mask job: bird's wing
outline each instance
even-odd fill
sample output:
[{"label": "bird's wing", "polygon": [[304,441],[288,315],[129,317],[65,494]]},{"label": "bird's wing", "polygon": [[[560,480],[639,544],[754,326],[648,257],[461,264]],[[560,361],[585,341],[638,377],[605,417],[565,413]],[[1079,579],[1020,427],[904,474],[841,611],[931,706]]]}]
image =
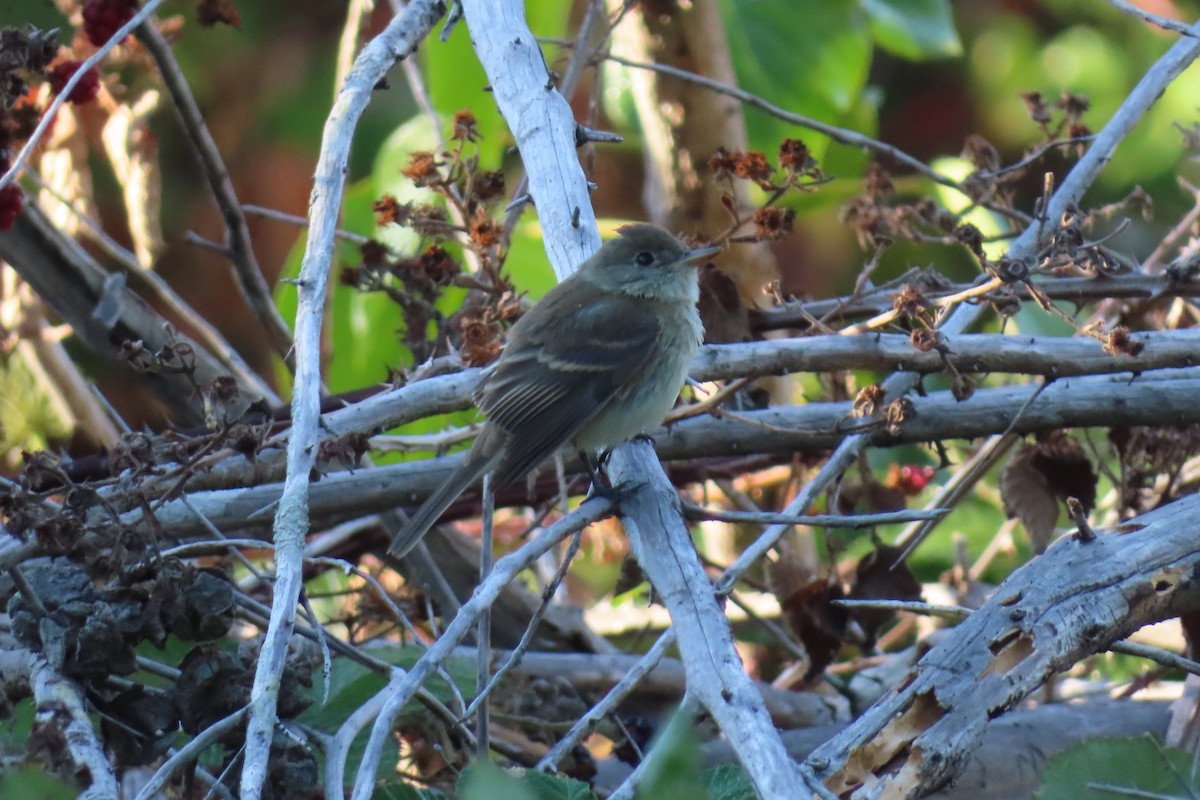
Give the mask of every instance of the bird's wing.
[{"label": "bird's wing", "polygon": [[477,402],[490,421],[510,434],[509,444],[494,476],[498,485],[517,480],[556,451],[617,394],[652,365],[662,332],[655,315],[639,310],[631,315],[631,297],[616,301],[601,299],[581,308],[534,308],[559,322],[553,326],[530,325],[514,331],[503,357],[498,361],[478,393]]}]

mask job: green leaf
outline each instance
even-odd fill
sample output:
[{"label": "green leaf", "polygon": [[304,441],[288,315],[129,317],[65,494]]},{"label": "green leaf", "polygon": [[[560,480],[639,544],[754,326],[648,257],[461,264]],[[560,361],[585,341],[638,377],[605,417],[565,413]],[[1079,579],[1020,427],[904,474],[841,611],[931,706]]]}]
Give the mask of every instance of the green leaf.
[{"label": "green leaf", "polygon": [[539,298],[558,282],[545,251],[544,242],[540,225],[533,215],[526,215],[515,225],[504,269],[518,291],[527,293],[533,298]]},{"label": "green leaf", "polygon": [[[323,678],[319,670],[314,671],[312,686],[304,690],[314,702],[298,717],[300,721],[330,735],[336,732],[346,719],[386,685],[384,677],[349,659],[338,658],[333,661],[330,678],[330,695],[328,703],[322,703],[324,689]],[[418,647],[382,647],[372,650],[372,655],[404,668],[410,668],[424,651]],[[451,658],[445,666],[462,693],[469,694],[474,691],[474,664],[462,659]],[[378,777],[384,779],[392,775],[399,753],[396,739],[388,736],[379,762]],[[358,734],[349,750],[346,775],[355,775],[371,731],[369,727]],[[422,718],[429,713],[418,701],[412,700],[406,705],[399,718],[399,725],[411,724],[413,720]],[[425,688],[443,702],[450,702],[452,694],[444,679],[435,676],[425,683]]]},{"label": "green leaf", "polygon": [[[409,365],[412,353],[401,343],[399,330],[404,326],[398,306],[382,293],[363,293],[352,287],[341,285],[337,276],[343,265],[357,265],[362,259],[357,245],[340,241],[335,249],[330,278],[333,296],[326,323],[330,345],[324,378],[332,392],[341,392],[355,389],[385,380],[389,368]],[[343,198],[341,228],[356,234],[373,237],[398,252],[413,252],[420,240],[413,230],[392,224],[378,229],[371,205],[384,194],[394,195],[400,203],[435,203],[441,200],[429,190],[417,188],[401,172],[414,151],[436,149],[437,142],[432,122],[419,115],[397,127],[380,148],[370,176],[347,187]],[[290,322],[295,318],[296,292],[290,283],[281,280],[276,287],[276,303],[285,319]],[[298,276],[307,236],[301,235],[285,263],[283,275],[293,278]],[[462,302],[464,290],[448,290],[441,300],[450,311]]]},{"label": "green leaf", "polygon": [[502,770],[490,762],[476,760],[464,771],[457,785],[457,795],[460,800],[538,800],[537,795],[527,786],[507,771]]},{"label": "green leaf", "polygon": [[707,798],[707,789],[700,777],[700,757],[699,740],[693,726],[693,715],[681,713],[677,711],[652,744],[656,756],[647,767],[638,791],[639,797],[654,798]]},{"label": "green leaf", "polygon": [[376,787],[372,794],[372,800],[445,800],[445,794],[439,791],[431,789],[420,789],[404,783],[395,782],[382,784]]},{"label": "green leaf", "polygon": [[[1148,796],[1137,792],[1183,797],[1200,787],[1194,778],[1187,786],[1180,776],[1191,775],[1191,756],[1185,752],[1167,749],[1150,736],[1131,738],[1089,740],[1053,757],[1047,764],[1042,774],[1042,785],[1035,796],[1039,800],[1106,800],[1124,794],[1128,796]],[[1103,785],[1113,789],[1088,788]]]},{"label": "green leaf", "polygon": [[76,790],[66,783],[43,772],[40,768],[33,766],[23,766],[0,775],[0,798],[22,798],[22,800],[71,800],[77,796]]},{"label": "green leaf", "polygon": [[741,768],[733,766],[721,766],[703,773],[702,778],[707,784],[708,797],[712,800],[755,800],[756,796],[752,783],[746,774]]},{"label": "green leaf", "polygon": [[596,796],[584,782],[566,777],[553,775],[535,771],[527,771],[524,775],[524,783],[533,793],[536,800],[596,800]]},{"label": "green leaf", "polygon": [[459,24],[445,43],[435,36],[430,37],[426,46],[421,48],[423,60],[422,73],[427,76],[429,94],[435,108],[441,117],[448,121],[460,110],[471,110],[483,137],[478,144],[482,163],[489,164],[499,163],[501,156],[511,140],[493,97],[487,90],[489,82],[472,48],[466,24]]},{"label": "green leaf", "polygon": [[[721,0],[720,5],[739,86],[785,109],[836,125],[842,116],[854,110],[865,87],[870,65],[872,43],[866,17],[856,0]],[[823,156],[828,140],[754,109],[745,110],[751,147],[773,155],[784,138],[802,138],[818,160]],[[785,25],[782,20],[803,19],[804,25]]]},{"label": "green leaf", "polygon": [[[371,180],[355,184],[350,191],[361,190],[365,192],[368,206],[383,195],[392,195],[401,203],[410,203],[443,205],[442,199],[430,189],[418,187],[401,173],[407,167],[414,151],[436,151],[438,147],[437,133],[428,117],[422,114],[413,117],[396,128],[386,139],[377,153],[371,173]],[[353,232],[372,236],[399,252],[412,252],[421,238],[410,228],[393,224],[377,228],[373,215],[363,220],[357,209],[353,219],[345,222],[362,226],[361,230],[352,227]],[[352,201],[348,191],[347,204]]]},{"label": "green leaf", "polygon": [[880,46],[896,55],[906,59],[919,60],[954,57],[962,55],[962,45],[955,27],[949,0],[861,0],[863,8],[869,17],[871,34]]},{"label": "green leaf", "polygon": [[580,781],[531,770],[502,770],[489,761],[476,760],[466,769],[458,782],[457,793],[459,800],[595,800],[595,795],[586,784]]}]

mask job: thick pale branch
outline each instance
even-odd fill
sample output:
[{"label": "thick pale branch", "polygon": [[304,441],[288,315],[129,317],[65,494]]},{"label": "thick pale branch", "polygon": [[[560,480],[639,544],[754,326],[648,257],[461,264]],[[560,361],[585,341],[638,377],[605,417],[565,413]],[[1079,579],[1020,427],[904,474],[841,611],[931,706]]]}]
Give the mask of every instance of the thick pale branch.
[{"label": "thick pale branch", "polygon": [[398,715],[422,684],[441,667],[453,653],[455,648],[473,629],[476,618],[494,602],[506,585],[531,563],[567,536],[611,512],[611,503],[600,499],[592,499],[541,532],[517,550],[498,560],[490,574],[480,584],[467,602],[463,604],[452,620],[401,680],[385,688],[380,694],[388,699],[381,705],[359,768],[352,796],[353,800],[364,800],[371,796],[383,742],[390,735]]},{"label": "thick pale branch", "polygon": [[[1111,299],[1151,301],[1161,298],[1184,297],[1200,297],[1200,282],[1194,278],[1167,274],[1152,275],[1137,273],[1119,276],[1052,278],[1037,280],[1035,284],[1039,292],[1052,300],[1081,305]],[[811,327],[812,318],[842,320],[872,316],[892,309],[898,286],[877,289],[860,297],[847,297],[789,302],[779,307],[760,311],[753,321],[753,329],[761,331]],[[923,295],[931,301],[963,292],[968,286],[959,284],[948,288],[938,289],[922,287]],[[1034,297],[1024,284],[1012,284],[1003,289],[1013,298],[1025,303]],[[911,281],[918,286],[922,286],[921,275]]]},{"label": "thick pale branch", "polygon": [[78,795],[83,800],[105,800],[118,797],[118,781],[89,717],[89,705],[80,686],[54,669],[43,656],[24,649],[10,647],[0,652],[0,685],[12,698],[32,694],[36,704],[41,737],[46,741],[53,741],[55,735],[61,737],[64,751],[55,755],[68,759],[72,768],[89,780],[88,786]]},{"label": "thick pale branch", "polygon": [[612,456],[609,471],[625,484],[644,487],[622,499],[621,515],[637,560],[669,610],[687,675],[687,691],[708,710],[727,737],[761,798],[805,797],[803,774],[789,758],[761,698],[753,686],[734,647],[732,631],[706,574],[696,557],[694,544],[680,514],[678,495],[652,457],[647,444],[641,443],[618,449]]},{"label": "thick pale branch", "polygon": [[692,365],[692,377],[702,381],[720,378],[845,370],[900,371],[928,374],[945,371],[948,365],[960,373],[1007,373],[1041,375],[1049,378],[1127,372],[1137,374],[1156,369],[1192,366],[1200,362],[1200,330],[1185,330],[1130,334],[1131,342],[1143,348],[1137,356],[1109,352],[1100,341],[1091,338],[992,334],[939,335],[936,348],[924,352],[913,347],[909,336],[896,334],[848,336],[824,336],[705,347]]},{"label": "thick pale branch", "polygon": [[261,323],[276,353],[290,363],[291,355],[291,333],[275,305],[270,288],[255,257],[246,218],[238,201],[231,178],[190,88],[165,37],[148,22],[137,29],[138,39],[154,59],[187,134],[187,139],[202,168],[226,225],[228,247],[236,284],[242,292],[249,308]]},{"label": "thick pale branch", "polygon": [[[855,417],[849,402],[777,407],[731,415],[688,419],[654,435],[660,459],[671,460],[766,453],[822,452],[838,445],[850,435],[860,434],[866,443],[882,446],[984,436],[1011,430],[1017,434],[1073,427],[1200,424],[1200,369],[1166,371],[1140,378],[1109,376],[1065,379],[1052,383],[1016,417],[1037,388],[1029,385],[977,390],[967,401],[957,401],[948,390],[913,399],[913,413],[902,423],[890,428],[880,419]],[[327,523],[390,507],[420,503],[448,475],[462,456],[456,455],[419,462],[410,462],[363,470],[330,474],[308,487],[313,516]],[[224,531],[265,530],[282,488],[277,483],[247,488],[194,492],[187,501]],[[195,513],[179,500],[171,500],[156,511],[157,529],[170,536],[202,534],[205,530]],[[527,496],[523,488],[499,493],[499,503],[522,504]],[[140,510],[123,515],[124,522],[136,525],[143,518]]]},{"label": "thick pale branch", "polygon": [[924,657],[898,689],[885,696],[839,736],[817,749],[807,761],[833,791],[841,797],[920,797],[949,781],[977,746],[990,719],[1014,707],[1055,674],[1151,622],[1200,609],[1200,496],[1193,495],[1127,522],[1087,543],[1069,535],[1058,540],[1041,556],[1010,575],[989,600]]},{"label": "thick pale branch", "polygon": [[528,193],[535,205],[544,235],[544,246],[559,279],[570,274],[576,266],[599,248],[600,242],[595,215],[587,195],[586,180],[576,152],[575,139],[576,121],[566,100],[557,90],[545,65],[540,47],[526,24],[522,4],[489,0],[463,0],[462,6],[475,51],[487,73],[496,102],[518,144],[529,182]]},{"label": "thick pale branch", "polygon": [[[107,273],[83,247],[57,230],[41,210],[33,206],[26,208],[9,231],[0,232],[0,257],[10,264],[49,307],[72,327],[72,331],[88,348],[110,359],[119,359],[124,341],[141,342],[149,355],[174,342],[189,345],[194,362],[194,382],[208,388],[217,377],[233,373],[247,399],[273,395],[261,379],[247,369],[238,369],[238,363],[223,364],[202,346],[170,327],[166,320],[127,287],[123,273]],[[202,421],[201,399],[184,373],[162,371],[145,373],[147,381],[175,409],[193,414],[190,420],[184,412],[175,417],[177,424]]]},{"label": "thick pale branch", "polygon": [[296,375],[292,406],[293,427],[287,453],[287,476],[275,515],[276,581],[269,626],[263,641],[252,689],[243,768],[240,785],[243,800],[258,800],[267,776],[267,761],[276,723],[276,703],[295,618],[295,606],[300,590],[303,540],[309,529],[309,479],[316,458],[320,393],[320,338],[329,269],[354,129],[381,79],[396,62],[411,55],[445,11],[443,0],[415,0],[363,49],[339,90],[325,125],[310,206],[310,229],[297,285],[298,301],[295,330]]}]

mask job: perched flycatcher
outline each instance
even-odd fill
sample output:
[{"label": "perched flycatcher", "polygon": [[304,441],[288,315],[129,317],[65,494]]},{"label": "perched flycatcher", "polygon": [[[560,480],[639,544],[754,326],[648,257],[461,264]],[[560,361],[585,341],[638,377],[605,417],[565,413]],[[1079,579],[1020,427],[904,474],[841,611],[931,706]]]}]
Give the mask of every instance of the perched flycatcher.
[{"label": "perched flycatcher", "polygon": [[618,238],[610,240],[512,326],[503,354],[485,373],[473,398],[488,420],[458,469],[430,496],[389,545],[389,553],[400,558],[415,546],[451,503],[482,474],[492,472],[494,486],[515,482],[567,444],[587,458],[658,426],[673,405],[704,333],[696,306],[699,291],[696,261],[717,252],[717,246],[688,250],[669,232],[646,223],[622,226]]}]

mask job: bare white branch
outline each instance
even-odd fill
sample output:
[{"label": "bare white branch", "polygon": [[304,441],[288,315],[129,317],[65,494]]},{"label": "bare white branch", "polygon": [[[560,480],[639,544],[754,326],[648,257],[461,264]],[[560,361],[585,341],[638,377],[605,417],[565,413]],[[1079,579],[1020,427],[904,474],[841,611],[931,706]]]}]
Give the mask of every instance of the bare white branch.
[{"label": "bare white branch", "polygon": [[410,56],[445,11],[442,0],[415,0],[363,49],[338,93],[325,125],[309,211],[309,232],[297,287],[299,297],[295,328],[296,375],[292,406],[292,433],[288,443],[287,475],[275,519],[276,581],[269,626],[265,636],[253,683],[240,793],[243,800],[257,800],[261,796],[276,719],[276,704],[290,639],[295,623],[295,608],[302,582],[303,541],[309,525],[308,484],[316,455],[320,389],[320,337],[329,268],[354,129],[376,86],[396,61]]}]

